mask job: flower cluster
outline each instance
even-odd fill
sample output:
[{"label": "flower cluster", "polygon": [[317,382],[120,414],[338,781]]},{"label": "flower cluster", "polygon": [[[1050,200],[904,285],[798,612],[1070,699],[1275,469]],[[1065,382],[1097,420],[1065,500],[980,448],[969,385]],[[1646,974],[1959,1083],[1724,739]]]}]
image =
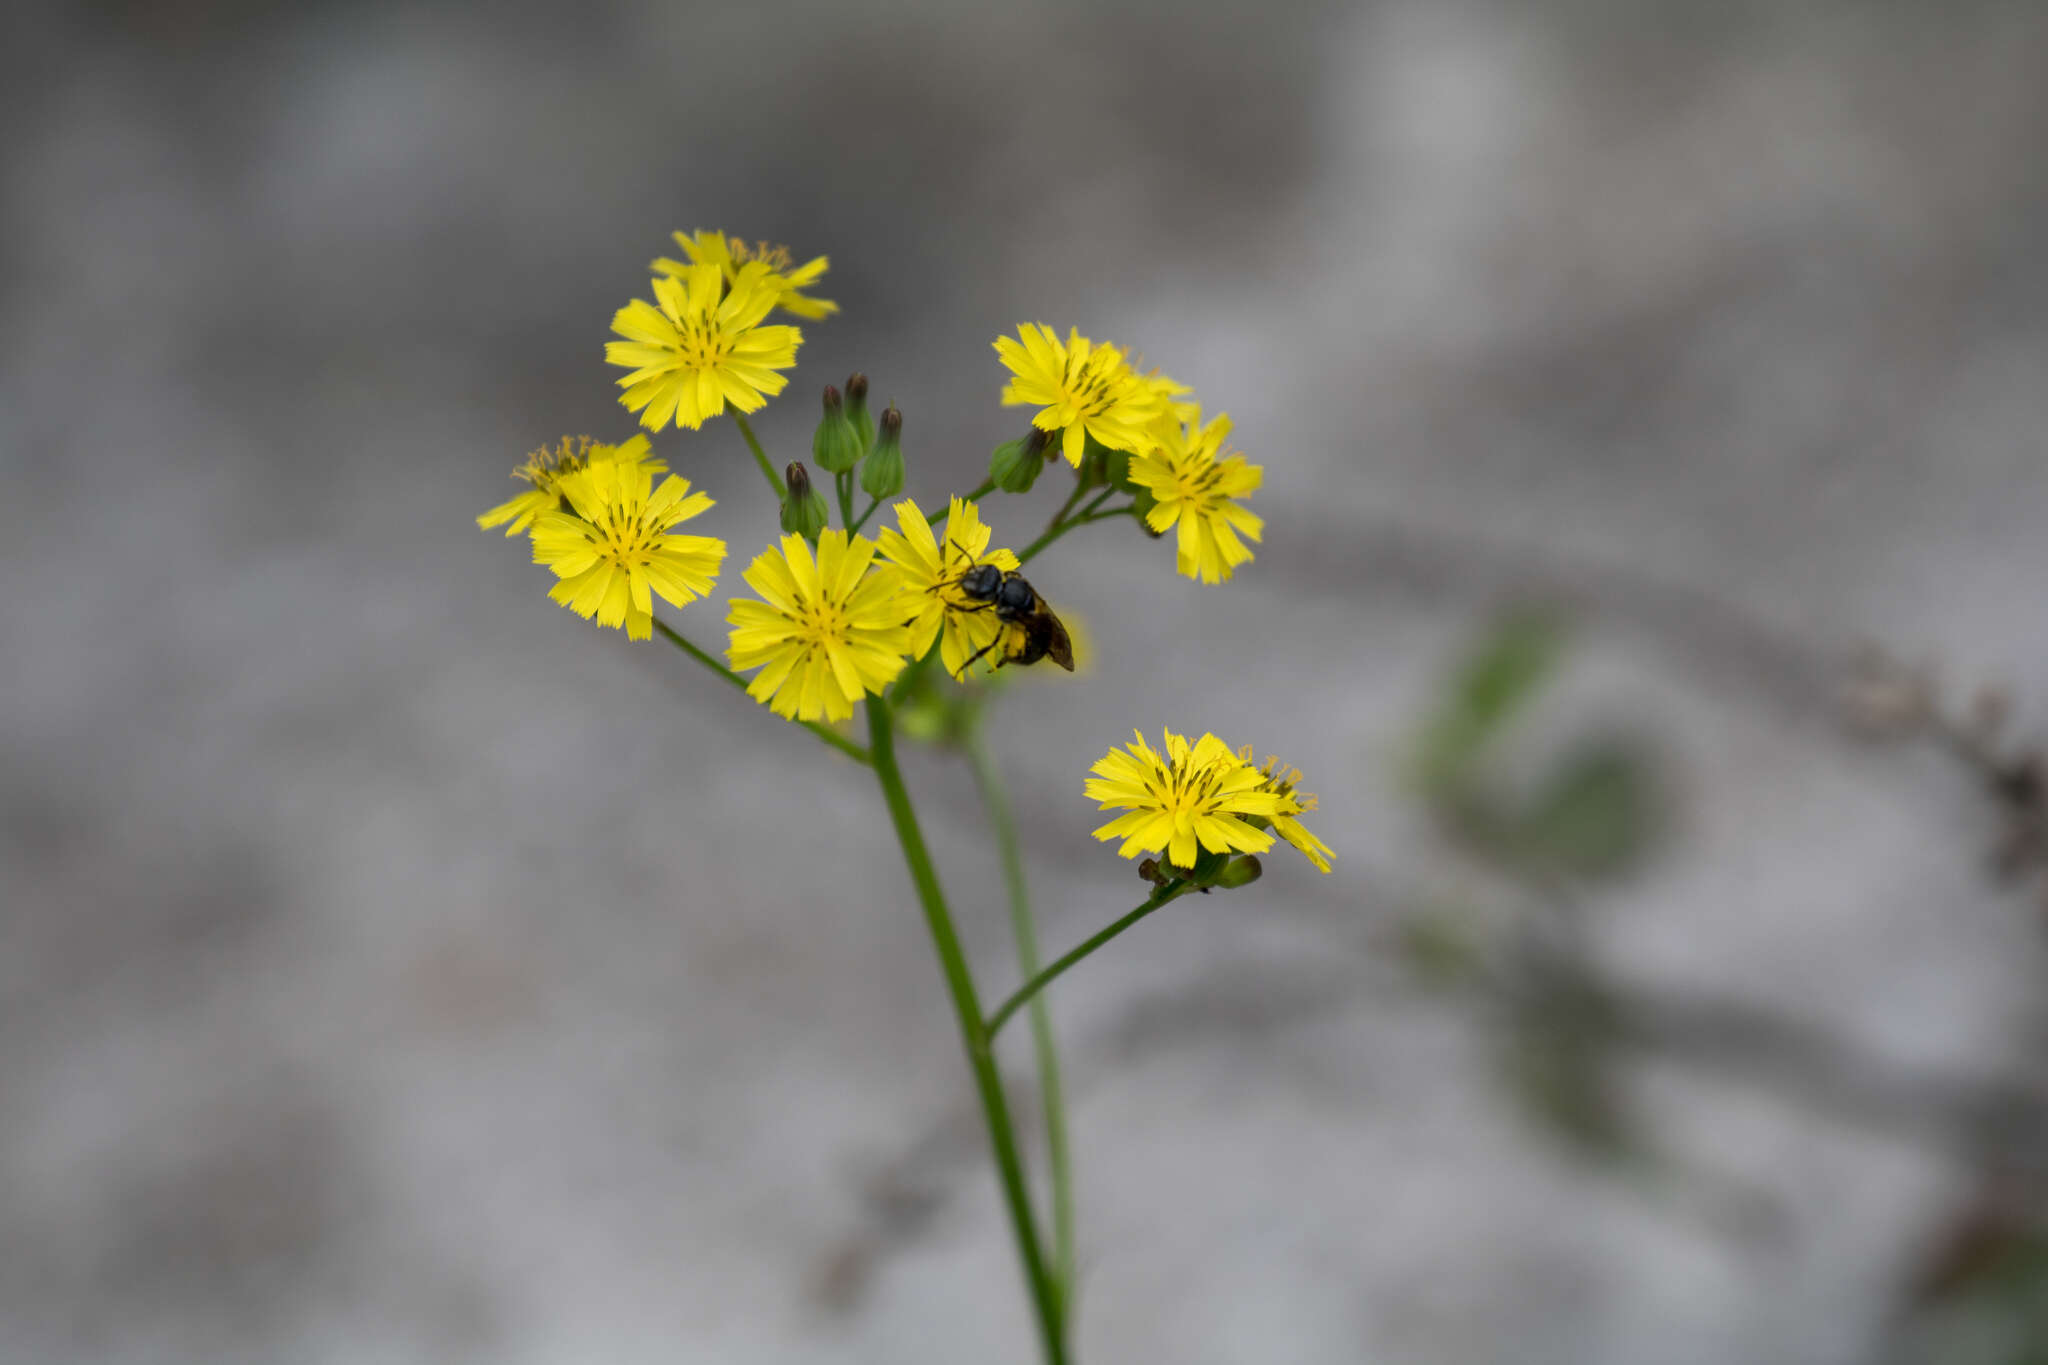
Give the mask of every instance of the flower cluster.
[{"label": "flower cluster", "polygon": [[[803,464],[790,464],[779,480],[743,419],[785,388],[803,336],[796,327],[767,320],[775,312],[822,320],[839,307],[810,293],[829,267],[824,255],[798,265],[788,249],[701,230],[673,235],[681,256],[652,261],[651,302],[637,298],[615,313],[605,359],[626,369],[620,402],[649,429],[694,428],[730,410],[778,495],[782,536],[752,559],[742,577],[755,596],[730,602],[727,659],[751,697],[793,721],[836,724],[930,655],[953,677],[1047,657],[1072,668],[1068,632],[1021,574],[1021,563],[1074,525],[1130,514],[1155,537],[1175,532],[1177,572],[1203,583],[1223,582],[1252,557],[1264,523],[1243,504],[1261,485],[1262,469],[1226,446],[1233,424],[1223,413],[1206,420],[1187,387],[1157,369],[1140,371],[1126,348],[1029,322],[993,343],[1010,376],[1001,401],[1033,408],[1029,436],[997,448],[986,488],[1025,493],[1047,462],[1063,457],[1077,474],[1073,496],[1023,556],[998,544],[974,498],[953,497],[939,515],[906,498],[887,507],[895,520],[868,539],[850,510],[856,489],[870,495],[869,514],[893,499],[905,483],[901,414],[890,404],[878,424],[868,413],[865,375],[828,389],[811,455],[838,495],[841,526]],[[534,561],[555,573],[554,601],[636,640],[651,638],[655,597],[679,608],[712,592],[729,547],[721,539],[677,530],[714,504],[656,457],[646,434],[611,445],[580,437],[534,453],[513,473],[526,487],[476,519],[480,527],[530,536]],[[1301,773],[1205,734],[1193,743],[1169,731],[1159,751],[1142,738],[1096,763],[1086,794],[1121,814],[1096,832],[1127,857],[1162,852],[1171,871],[1213,885],[1217,868],[1270,848],[1276,833],[1327,873],[1331,850],[1300,822],[1316,800],[1297,791]]]},{"label": "flower cluster", "polygon": [[1200,405],[1185,398],[1192,390],[1156,369],[1140,375],[1123,347],[1095,343],[1071,329],[1064,344],[1047,326],[1027,323],[1019,326],[1017,338],[999,337],[993,345],[1012,376],[1001,394],[1004,405],[1036,406],[1032,426],[1057,438],[1059,451],[1079,471],[1091,449],[1106,453],[1100,479],[1136,496],[1132,509],[1155,536],[1177,527],[1177,571],[1204,584],[1225,581],[1254,555],[1243,542],[1260,540],[1263,520],[1240,504],[1261,485],[1263,469],[1223,446],[1232,428],[1226,413],[1204,425]]}]

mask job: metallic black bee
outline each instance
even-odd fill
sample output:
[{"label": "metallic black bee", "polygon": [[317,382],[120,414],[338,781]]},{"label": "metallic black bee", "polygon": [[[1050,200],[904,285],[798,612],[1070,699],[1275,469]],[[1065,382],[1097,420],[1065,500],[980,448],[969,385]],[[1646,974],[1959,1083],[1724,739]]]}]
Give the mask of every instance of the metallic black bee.
[{"label": "metallic black bee", "polygon": [[965,662],[958,671],[962,677],[974,662],[998,644],[1005,644],[1002,664],[1028,665],[1048,657],[1069,672],[1075,668],[1070,637],[1062,623],[1032,586],[1015,570],[1005,571],[990,563],[970,567],[954,581],[960,593],[978,603],[966,611],[993,610],[1001,623],[1018,628],[1014,631],[1005,630]]}]

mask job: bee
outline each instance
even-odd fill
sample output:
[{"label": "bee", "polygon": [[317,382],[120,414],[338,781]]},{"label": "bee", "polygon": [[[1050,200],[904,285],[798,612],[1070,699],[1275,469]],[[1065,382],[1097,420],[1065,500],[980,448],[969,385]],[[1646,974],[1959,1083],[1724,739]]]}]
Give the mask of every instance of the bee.
[{"label": "bee", "polygon": [[1017,627],[1015,633],[1006,630],[964,662],[959,671],[961,677],[976,660],[1000,643],[1006,645],[1001,664],[1028,665],[1049,657],[1069,673],[1075,668],[1070,637],[1064,626],[1029,582],[1014,570],[1005,571],[990,563],[969,567],[954,582],[961,594],[977,603],[966,611],[992,610],[1004,625]]}]

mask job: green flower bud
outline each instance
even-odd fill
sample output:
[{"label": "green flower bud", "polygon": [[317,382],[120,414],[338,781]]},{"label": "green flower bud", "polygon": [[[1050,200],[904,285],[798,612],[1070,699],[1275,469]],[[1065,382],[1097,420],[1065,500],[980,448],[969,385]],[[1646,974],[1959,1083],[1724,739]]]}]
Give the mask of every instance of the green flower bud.
[{"label": "green flower bud", "polygon": [[905,480],[905,462],[900,446],[902,418],[900,413],[892,403],[882,414],[879,437],[861,468],[860,486],[875,499],[891,499],[902,490]]},{"label": "green flower bud", "polygon": [[1185,870],[1174,868],[1175,873],[1192,882],[1199,888],[1205,890],[1213,886],[1226,870],[1229,855],[1200,847],[1193,868]]},{"label": "green flower bud", "polygon": [[858,437],[859,445],[856,459],[864,455],[872,448],[875,437],[875,426],[867,407],[869,381],[863,372],[856,372],[846,381],[847,417]]},{"label": "green flower bud", "polygon": [[788,492],[781,505],[781,528],[786,533],[801,535],[814,543],[830,519],[825,498],[813,489],[807,470],[801,462],[791,462],[784,473]]},{"label": "green flower bud", "polygon": [[1262,874],[1262,864],[1256,856],[1247,854],[1233,859],[1224,867],[1214,884],[1220,889],[1237,889],[1255,882]]},{"label": "green flower bud", "polygon": [[854,468],[867,446],[844,411],[839,389],[827,385],[823,397],[823,416],[814,434],[812,448],[814,458],[822,469],[836,474]]},{"label": "green flower bud", "polygon": [[1033,427],[1027,436],[998,445],[992,455],[989,468],[990,480],[999,490],[1010,493],[1028,492],[1047,463],[1046,455],[1049,445],[1048,433]]}]

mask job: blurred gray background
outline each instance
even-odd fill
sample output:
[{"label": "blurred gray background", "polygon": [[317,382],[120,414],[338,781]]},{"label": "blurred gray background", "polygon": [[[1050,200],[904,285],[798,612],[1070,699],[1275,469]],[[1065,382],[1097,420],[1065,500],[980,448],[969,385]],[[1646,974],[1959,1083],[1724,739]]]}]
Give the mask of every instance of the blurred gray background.
[{"label": "blurred gray background", "polygon": [[[918,497],[977,483],[989,448],[1018,429],[989,340],[1026,318],[1129,343],[1235,417],[1238,443],[1265,468],[1266,545],[1232,584],[1204,589],[1127,525],[1077,534],[1032,575],[1095,640],[1093,674],[1020,681],[991,734],[1023,812],[1046,943],[1056,951],[1141,898],[1130,868],[1091,840],[1084,768],[1134,726],[1215,730],[1306,766],[1337,873],[1278,856],[1252,891],[1180,903],[1059,986],[1081,1185],[1083,1359],[1191,1362],[1858,1362],[1906,1350],[1927,1264],[2030,1131],[1978,1091],[2040,1096],[2048,975],[2036,888],[1987,875],[1996,803],[1933,745],[1871,749],[1841,724],[1838,671],[1859,639],[2010,689],[2021,730],[2048,725],[2048,15],[2038,5],[1496,4],[1444,0],[1249,11],[1202,5],[887,6],[11,5],[0,23],[0,992],[0,1361],[155,1362],[1028,1361],[1031,1333],[940,982],[870,778],[665,650],[596,631],[550,603],[522,545],[474,529],[524,452],[563,433],[627,434],[600,346],[674,228],[715,227],[829,254],[841,317],[809,326],[793,386],[757,424],[779,460],[805,449],[819,387],[861,367],[902,407]],[[1545,1119],[1496,1065],[1517,1016],[1413,970],[1414,926],[1557,914],[1555,890],[1473,857],[1401,777],[1418,729],[1499,606],[1532,597],[1568,613],[1568,660],[1504,759],[1533,771],[1580,734],[1614,731],[1657,773],[1665,836],[1629,876],[1572,883],[1572,962],[1634,992],[1774,1022],[1751,1040],[1637,1049],[1599,1084],[1651,1158]],[[1014,981],[993,858],[959,764],[919,753],[911,774],[988,993]],[[735,430],[719,422],[656,444],[715,497],[736,573],[773,521]],[[999,539],[1029,540],[1058,493],[991,504]],[[1779,1045],[1777,1027],[1850,1051],[1862,1072]],[[721,605],[670,618],[718,645]]]}]

